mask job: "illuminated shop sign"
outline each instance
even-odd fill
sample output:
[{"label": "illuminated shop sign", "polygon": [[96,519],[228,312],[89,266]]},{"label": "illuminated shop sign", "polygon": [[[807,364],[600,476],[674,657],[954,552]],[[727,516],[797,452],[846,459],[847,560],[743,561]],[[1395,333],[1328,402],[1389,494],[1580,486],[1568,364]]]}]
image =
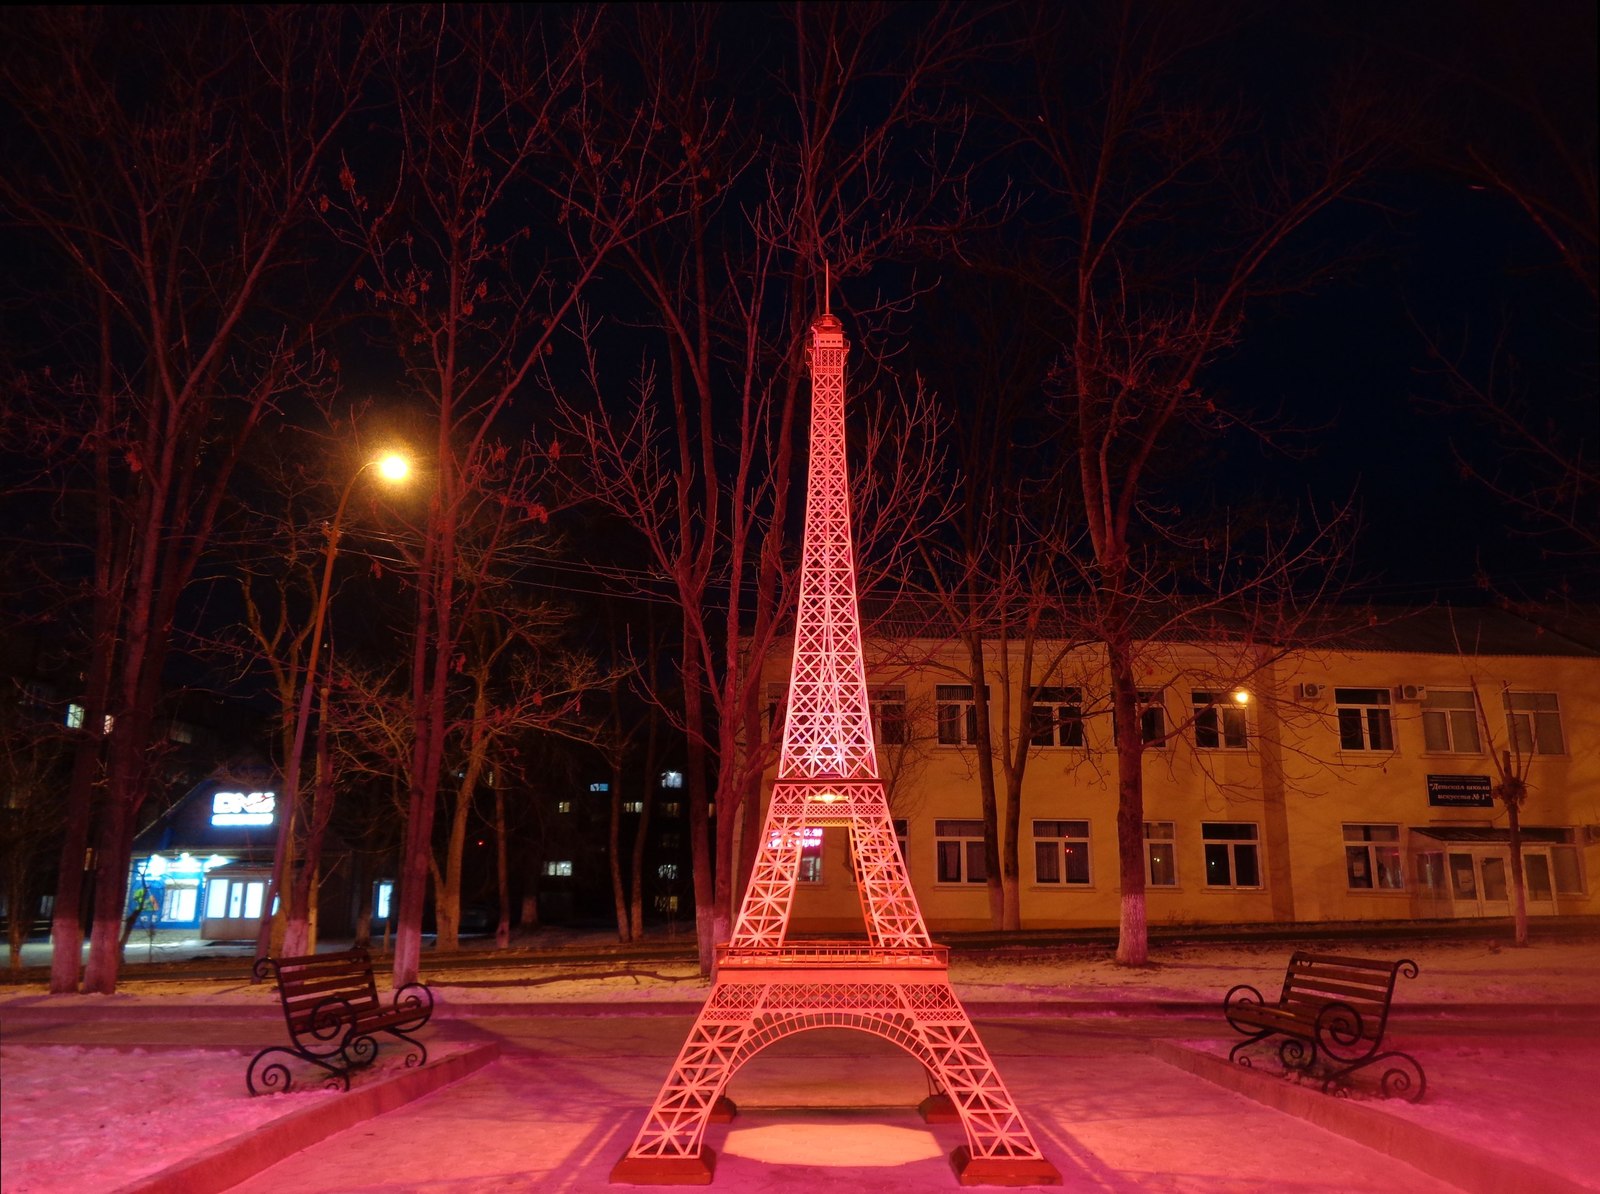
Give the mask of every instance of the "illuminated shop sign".
[{"label": "illuminated shop sign", "polygon": [[275,805],[275,793],[270,791],[239,792],[235,791],[219,791],[214,794],[211,821],[212,826],[266,826],[274,823]]}]

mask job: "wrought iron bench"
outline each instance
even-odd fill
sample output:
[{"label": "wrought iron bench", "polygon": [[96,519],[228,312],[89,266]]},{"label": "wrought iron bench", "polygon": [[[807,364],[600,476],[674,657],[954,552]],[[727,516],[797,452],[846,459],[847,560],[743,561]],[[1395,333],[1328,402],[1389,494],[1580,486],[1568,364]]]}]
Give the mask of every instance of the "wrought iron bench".
[{"label": "wrought iron bench", "polygon": [[327,1072],[324,1087],[348,1090],[350,1073],[373,1063],[379,1046],[372,1034],[382,1031],[407,1043],[406,1067],[425,1063],[428,1050],[409,1034],[427,1024],[433,1009],[433,997],[426,986],[413,982],[396,991],[391,1005],[386,1006],[378,1000],[370,957],[365,948],[357,947],[347,951],[286,958],[263,958],[256,963],[255,972],[260,979],[275,974],[291,1044],[264,1049],[251,1060],[245,1077],[251,1095],[288,1090],[294,1082],[285,1058],[297,1058]]},{"label": "wrought iron bench", "polygon": [[1230,1051],[1229,1059],[1249,1067],[1251,1060],[1243,1051],[1265,1038],[1281,1034],[1278,1054],[1285,1071],[1321,1079],[1323,1092],[1347,1093],[1347,1079],[1357,1070],[1384,1062],[1379,1085],[1383,1097],[1405,1097],[1415,1103],[1425,1092],[1426,1080],[1420,1064],[1406,1053],[1382,1047],[1397,975],[1415,979],[1419,969],[1412,960],[1383,961],[1295,951],[1289,962],[1278,1002],[1268,1004],[1254,987],[1241,984],[1229,989],[1223,1004],[1228,1024],[1247,1037]]}]

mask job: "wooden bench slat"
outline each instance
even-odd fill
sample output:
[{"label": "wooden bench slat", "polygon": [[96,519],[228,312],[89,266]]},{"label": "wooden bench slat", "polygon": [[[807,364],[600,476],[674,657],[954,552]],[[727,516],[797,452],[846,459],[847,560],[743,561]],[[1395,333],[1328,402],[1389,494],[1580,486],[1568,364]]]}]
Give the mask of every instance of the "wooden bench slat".
[{"label": "wooden bench slat", "polygon": [[1298,992],[1341,998],[1385,1002],[1389,988],[1385,987],[1379,990],[1342,983],[1332,982],[1291,982],[1285,989],[1284,996],[1288,997]]},{"label": "wooden bench slat", "polygon": [[1381,990],[1387,989],[1392,985],[1393,977],[1390,972],[1377,973],[1332,966],[1303,966],[1291,970],[1288,976],[1291,982],[1333,980]]},{"label": "wooden bench slat", "polygon": [[1399,963],[1339,955],[1315,954],[1297,951],[1290,959],[1291,968],[1298,962],[1332,965],[1369,972],[1376,971],[1384,973],[1392,972]]}]

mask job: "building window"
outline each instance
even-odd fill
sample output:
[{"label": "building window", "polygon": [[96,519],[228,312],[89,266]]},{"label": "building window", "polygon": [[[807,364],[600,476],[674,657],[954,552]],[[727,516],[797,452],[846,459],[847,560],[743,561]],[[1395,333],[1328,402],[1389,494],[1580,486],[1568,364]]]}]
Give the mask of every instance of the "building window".
[{"label": "building window", "polygon": [[557,810],[558,814],[568,814],[572,812],[572,801],[568,800],[562,800],[557,802]]},{"label": "building window", "polygon": [[1089,843],[1089,822],[1084,820],[1050,821],[1036,820],[1032,823],[1035,842],[1035,879],[1038,884],[1086,885],[1090,884]]},{"label": "building window", "polygon": [[675,894],[662,894],[654,897],[654,907],[657,911],[675,913],[679,910],[679,896]]},{"label": "building window", "polygon": [[940,883],[982,884],[987,880],[982,820],[935,820],[936,846],[936,880]]},{"label": "building window", "polygon": [[1347,751],[1390,751],[1394,750],[1390,705],[1390,694],[1387,689],[1335,688],[1335,697],[1341,749]]},{"label": "building window", "polygon": [[624,813],[629,813],[638,814],[643,812],[644,805],[642,800],[624,801],[621,808]]},{"label": "building window", "polygon": [[[937,739],[941,745],[971,745],[977,741],[977,719],[973,685],[936,685]],[[988,689],[985,685],[984,700],[988,700]]]},{"label": "building window", "polygon": [[659,807],[660,814],[664,817],[671,818],[675,818],[681,816],[681,803],[677,801],[668,801],[662,803]]},{"label": "building window", "polygon": [[174,720],[168,726],[168,740],[178,744],[193,744],[195,735],[195,727],[185,722]]},{"label": "building window", "polygon": [[676,849],[680,847],[681,843],[681,835],[676,832],[668,832],[660,835],[659,840],[659,845],[665,849]]},{"label": "building window", "polygon": [[1400,834],[1398,825],[1370,824],[1345,824],[1344,829],[1345,856],[1348,886],[1352,890],[1404,890],[1404,881],[1400,850]]},{"label": "building window", "polygon": [[1426,751],[1441,753],[1481,753],[1481,749],[1475,700],[1472,691],[1431,690],[1422,703],[1422,718]]},{"label": "building window", "polygon": [[595,782],[588,785],[588,790],[592,793],[609,793],[610,787],[608,782]]},{"label": "building window", "polygon": [[1565,842],[1551,845],[1551,859],[1554,872],[1555,890],[1558,895],[1583,896],[1586,892],[1583,873],[1581,848],[1576,844],[1576,832],[1568,829],[1564,832]]},{"label": "building window", "polygon": [[892,823],[902,863],[908,865],[908,819],[894,819]]},{"label": "building window", "polygon": [[683,772],[674,770],[669,770],[662,773],[660,779],[660,788],[665,789],[681,789],[684,784]]},{"label": "building window", "polygon": [[1174,823],[1170,821],[1146,821],[1144,827],[1147,887],[1176,887],[1175,854],[1175,836]]},{"label": "building window", "polygon": [[1243,750],[1248,744],[1247,708],[1245,704],[1233,698],[1231,694],[1213,691],[1194,690],[1192,694],[1195,742],[1199,749]]},{"label": "building window", "polygon": [[1137,690],[1136,699],[1141,730],[1141,740],[1147,746],[1160,746],[1165,744],[1167,732],[1163,695],[1161,690]]},{"label": "building window", "polygon": [[1084,744],[1081,689],[1077,687],[1040,687],[1034,689],[1030,733],[1031,745],[1038,747],[1061,747],[1082,748]]},{"label": "building window", "polygon": [[86,713],[83,705],[76,703],[67,703],[64,721],[66,728],[73,729],[82,729],[84,726]]},{"label": "building window", "polygon": [[807,826],[803,831],[798,881],[804,883],[821,883],[823,876],[822,867],[823,829],[819,826]]},{"label": "building window", "polygon": [[882,745],[903,745],[909,743],[911,739],[907,713],[905,688],[900,686],[887,686],[868,690],[872,722],[878,743]]},{"label": "building window", "polygon": [[1225,822],[1202,822],[1202,833],[1207,887],[1215,888],[1252,889],[1261,887],[1257,825],[1253,823]]},{"label": "building window", "polygon": [[1509,730],[1514,749],[1520,754],[1560,755],[1565,753],[1557,696],[1553,693],[1525,692],[1506,692],[1505,697]]},{"label": "building window", "polygon": [[573,873],[573,863],[569,860],[549,860],[544,863],[543,874],[548,877],[571,877]]},{"label": "building window", "polygon": [[767,690],[767,700],[765,708],[766,723],[771,737],[775,739],[781,736],[783,728],[783,719],[786,714],[787,702],[787,685],[782,683],[769,683]]}]

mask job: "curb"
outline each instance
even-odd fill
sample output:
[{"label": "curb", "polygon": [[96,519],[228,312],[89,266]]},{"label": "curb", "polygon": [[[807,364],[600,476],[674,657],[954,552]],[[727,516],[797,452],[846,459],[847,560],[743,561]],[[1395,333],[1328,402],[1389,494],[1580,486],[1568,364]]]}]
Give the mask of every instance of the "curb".
[{"label": "curb", "polygon": [[488,1042],[443,1059],[348,1092],[343,1098],[310,1106],[235,1137],[118,1188],[113,1194],[219,1194],[257,1175],[287,1157],[341,1131],[413,1101],[464,1078],[499,1057],[499,1042]]},{"label": "curb", "polygon": [[1152,1054],[1158,1059],[1236,1093],[1310,1123],[1397,1160],[1473,1194],[1592,1194],[1592,1189],[1528,1163],[1362,1105],[1289,1082],[1277,1076],[1248,1069],[1212,1055],[1164,1041],[1150,1041]]},{"label": "curb", "polygon": [[[32,1023],[198,1020],[227,1021],[281,1020],[282,1013],[277,1004],[216,1004],[164,998],[142,1006],[0,1005],[0,1025],[8,1021]],[[574,1017],[697,1016],[703,1005],[703,999],[624,1002],[570,1001],[477,1002],[438,997],[434,1014],[435,1021],[465,1021],[502,1017],[569,1018]],[[1220,1013],[1220,1000],[1149,999],[1145,1000],[967,1000],[962,1002],[970,1015],[985,1018],[1030,1018],[1093,1015],[1130,1017],[1151,1015],[1207,1017]],[[1407,1003],[1404,1010],[1408,1016],[1454,1019],[1486,1018],[1558,1023],[1568,1021],[1591,1023],[1600,1019],[1600,1003]]]}]

